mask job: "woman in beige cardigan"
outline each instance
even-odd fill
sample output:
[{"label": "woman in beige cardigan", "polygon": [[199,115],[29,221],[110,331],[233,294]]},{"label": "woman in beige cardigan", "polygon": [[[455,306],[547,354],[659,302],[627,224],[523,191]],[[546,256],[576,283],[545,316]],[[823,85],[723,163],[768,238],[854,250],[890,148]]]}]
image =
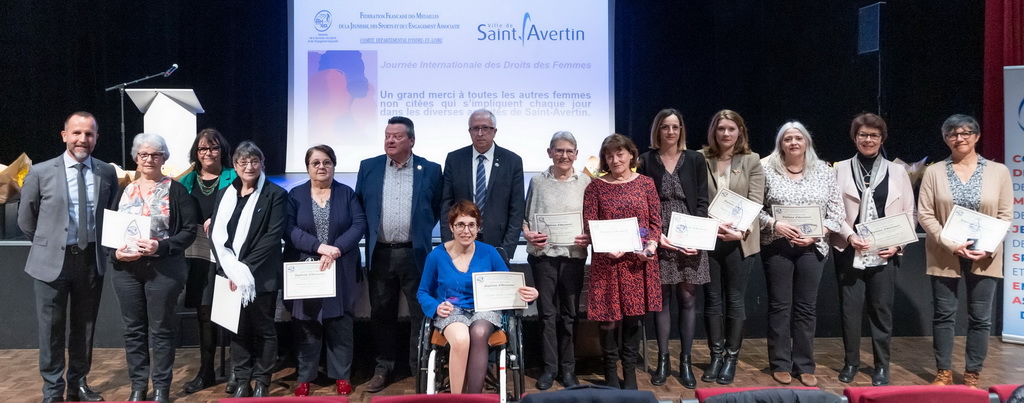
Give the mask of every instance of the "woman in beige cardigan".
[{"label": "woman in beige cardigan", "polygon": [[991,253],[972,248],[972,241],[959,244],[940,238],[940,232],[954,206],[958,205],[1003,220],[1011,220],[1013,208],[1012,186],[1009,172],[1006,166],[979,156],[974,148],[981,135],[979,125],[973,117],[957,114],[948,118],[942,126],[942,135],[952,155],[942,162],[929,166],[924,175],[921,186],[918,205],[920,222],[926,233],[927,273],[931,276],[935,311],[933,318],[933,343],[938,371],[933,385],[949,385],[953,383],[951,367],[955,319],[958,303],[957,288],[961,277],[966,281],[969,315],[964,382],[967,386],[976,387],[987,351],[991,325],[992,304],[999,279],[1002,275],[1002,244]]},{"label": "woman in beige cardigan", "polygon": [[[745,315],[745,294],[748,276],[756,254],[760,251],[760,231],[756,228],[733,229],[731,223],[721,223],[715,250],[709,253],[710,261],[711,282],[704,284],[705,307],[704,312],[711,358],[710,365],[701,377],[702,381],[729,385],[733,382],[738,361],[739,350],[742,343]],[[722,189],[728,189],[759,204],[763,202],[765,179],[758,154],[750,150],[747,128],[743,119],[738,113],[731,110],[721,110],[714,115],[708,131],[708,145],[700,151],[704,155],[708,170],[708,184],[709,196],[712,200]]]}]

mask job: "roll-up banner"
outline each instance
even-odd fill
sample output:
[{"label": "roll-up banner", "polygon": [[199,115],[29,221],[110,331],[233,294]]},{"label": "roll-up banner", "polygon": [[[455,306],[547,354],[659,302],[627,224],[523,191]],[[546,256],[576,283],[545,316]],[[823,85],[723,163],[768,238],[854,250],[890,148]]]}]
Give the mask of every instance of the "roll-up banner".
[{"label": "roll-up banner", "polygon": [[1004,245],[1004,262],[1003,325],[1002,341],[1024,344],[1024,260],[1024,198],[1024,66],[1006,66],[1004,70],[1004,109],[1005,121],[1004,142],[1005,162],[1011,173],[1014,193],[1014,210],[1011,228]]}]

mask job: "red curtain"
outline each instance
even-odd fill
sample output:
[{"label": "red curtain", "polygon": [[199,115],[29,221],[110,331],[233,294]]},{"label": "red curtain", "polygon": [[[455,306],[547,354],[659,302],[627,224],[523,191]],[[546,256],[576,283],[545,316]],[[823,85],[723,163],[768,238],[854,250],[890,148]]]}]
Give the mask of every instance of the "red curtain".
[{"label": "red curtain", "polygon": [[982,154],[987,158],[1004,161],[1004,93],[1003,66],[1024,65],[1024,0],[985,0],[984,74],[982,130],[984,134],[982,142]]}]

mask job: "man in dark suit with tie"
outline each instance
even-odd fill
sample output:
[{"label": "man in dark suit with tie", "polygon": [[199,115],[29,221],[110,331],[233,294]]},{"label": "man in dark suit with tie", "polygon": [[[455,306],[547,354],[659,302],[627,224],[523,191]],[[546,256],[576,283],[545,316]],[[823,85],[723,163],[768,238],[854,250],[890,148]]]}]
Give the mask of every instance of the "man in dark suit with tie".
[{"label": "man in dark suit with tie", "polygon": [[[472,145],[451,152],[447,155],[444,171],[444,186],[441,217],[446,217],[451,206],[461,200],[474,201],[482,213],[482,227],[478,235],[478,239],[497,248],[507,263],[513,256],[521,233],[525,203],[522,159],[516,154],[493,143],[497,132],[496,119],[493,113],[484,108],[472,113],[469,119],[469,129]],[[449,227],[441,225],[442,240],[447,241],[453,238]]]},{"label": "man in dark suit with tie", "polygon": [[[66,119],[61,135],[67,150],[56,158],[34,165],[26,177],[22,191],[18,222],[21,229],[32,242],[25,269],[35,280],[34,285],[39,333],[39,366],[43,382],[44,402],[63,402],[65,386],[68,401],[103,401],[102,397],[87,386],[86,378],[91,366],[93,338],[107,260],[99,245],[104,211],[116,197],[118,187],[114,167],[90,156],[99,135],[96,120],[89,112],[76,112]],[[65,382],[65,343],[68,351],[67,373]],[[66,324],[70,319],[70,330],[65,341]]]},{"label": "man in dark suit with tie", "polygon": [[[415,138],[414,124],[410,118],[397,116],[390,119],[385,130],[385,154],[361,161],[355,191],[364,208],[367,222],[366,251],[372,319],[377,350],[377,364],[374,375],[366,385],[368,392],[375,393],[385,388],[394,368],[396,351],[399,346],[396,335],[399,293],[404,293],[407,301],[412,329],[417,329],[423,315],[416,296],[427,254],[431,249],[432,230],[438,220],[442,190],[440,165],[412,154]],[[416,370],[416,331],[412,330],[409,344],[411,369]]]}]

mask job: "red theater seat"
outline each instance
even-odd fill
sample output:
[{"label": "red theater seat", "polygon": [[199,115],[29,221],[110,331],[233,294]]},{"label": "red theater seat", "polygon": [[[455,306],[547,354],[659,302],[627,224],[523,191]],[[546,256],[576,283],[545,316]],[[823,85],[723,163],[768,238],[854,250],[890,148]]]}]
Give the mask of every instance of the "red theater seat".
[{"label": "red theater seat", "polygon": [[849,387],[844,390],[844,394],[851,403],[986,403],[990,402],[988,392],[978,389],[972,389],[962,385],[943,386],[917,385],[913,386],[854,387]]},{"label": "red theater seat", "polygon": [[994,385],[989,388],[989,393],[995,393],[999,398],[1000,402],[1007,402],[1010,396],[1020,385],[1014,385],[1010,384],[1008,385]]},{"label": "red theater seat", "polygon": [[342,396],[308,396],[304,397],[284,396],[276,396],[274,397],[252,398],[225,398],[218,400],[218,402],[233,403],[345,403],[349,402],[349,398]]},{"label": "red theater seat", "polygon": [[497,394],[461,394],[457,395],[447,394],[435,394],[431,395],[423,394],[416,394],[414,395],[374,396],[370,400],[371,403],[405,403],[428,402],[462,403],[491,403],[500,401],[500,396]]},{"label": "red theater seat", "polygon": [[810,390],[819,390],[819,388],[813,387],[794,387],[790,388],[782,387],[721,387],[717,388],[704,388],[696,389],[695,396],[700,403],[703,403],[707,398],[722,394],[764,389],[782,388],[787,389]]}]

